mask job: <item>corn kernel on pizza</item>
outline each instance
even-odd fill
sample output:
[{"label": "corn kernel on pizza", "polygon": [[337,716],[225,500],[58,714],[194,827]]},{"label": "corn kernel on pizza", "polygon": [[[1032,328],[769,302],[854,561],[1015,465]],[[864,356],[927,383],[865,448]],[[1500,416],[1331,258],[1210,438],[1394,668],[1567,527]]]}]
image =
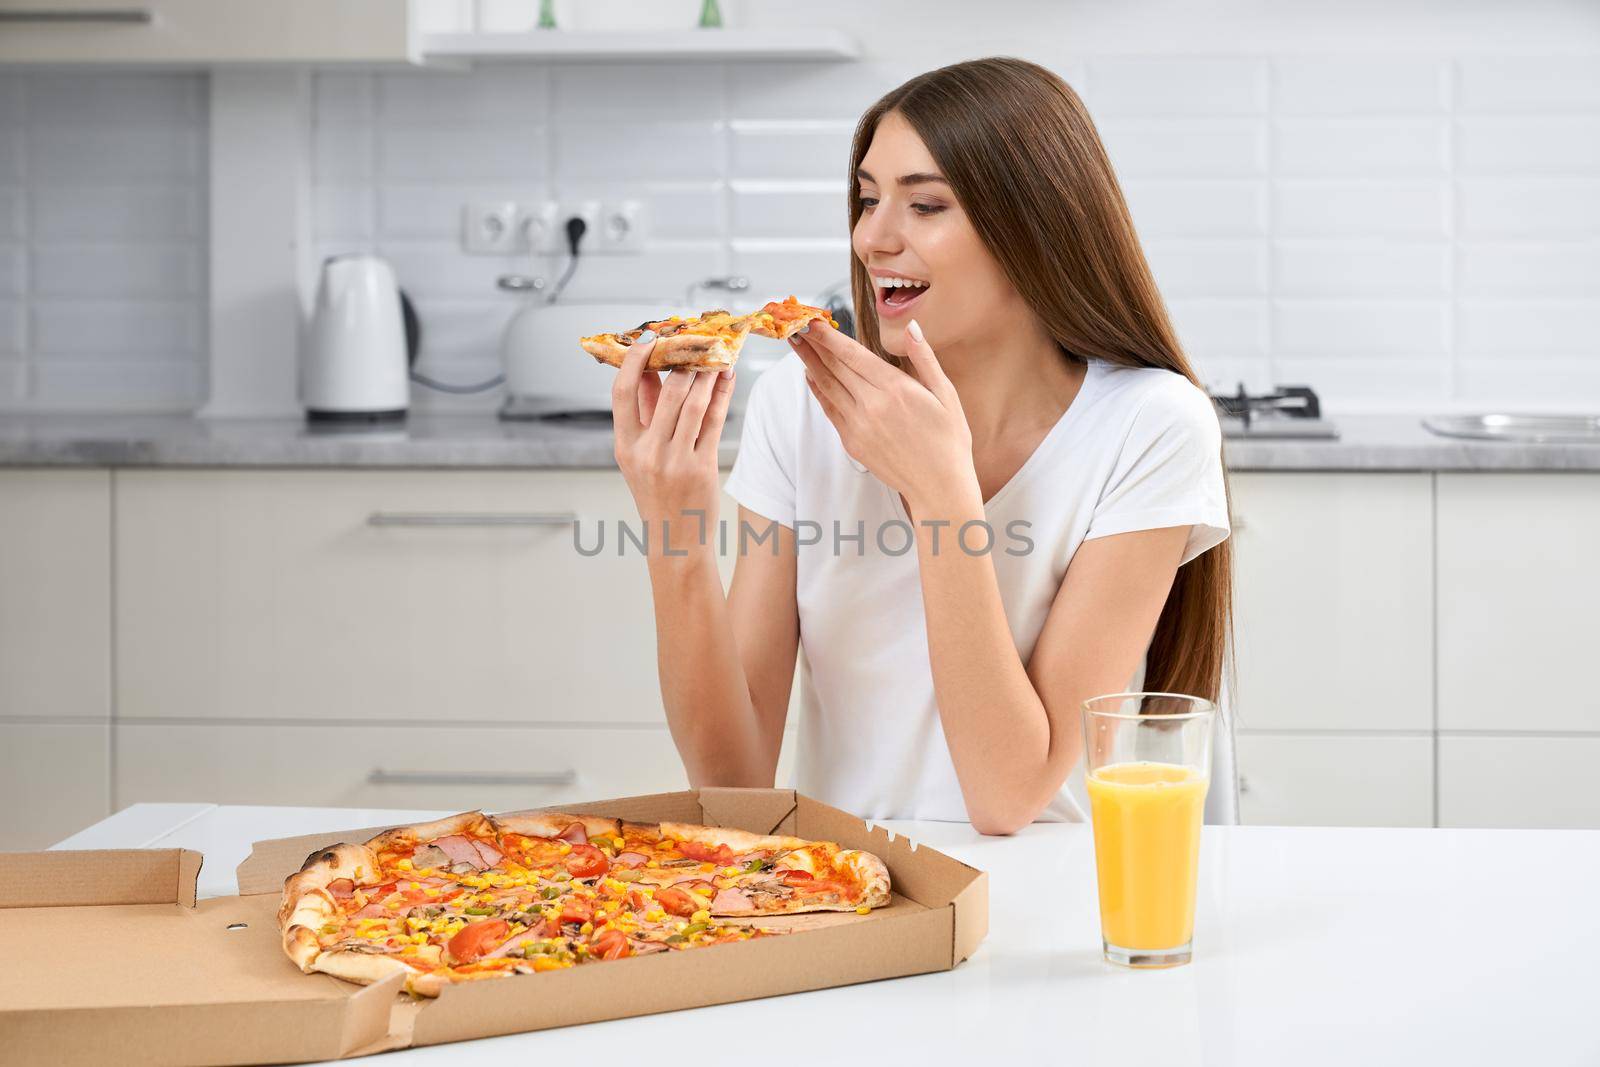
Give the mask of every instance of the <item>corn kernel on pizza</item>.
[{"label": "corn kernel on pizza", "polygon": [[738,919],[816,911],[869,911],[890,902],[888,870],[878,857],[832,843],[680,823],[641,824],[596,816],[540,813],[493,816],[471,811],[430,823],[392,829],[361,844],[342,843],[314,852],[286,882],[279,918],[285,952],[301,969],[366,984],[403,972],[408,992],[435,997],[447,983],[529,974],[654,953],[694,949],[782,934]]},{"label": "corn kernel on pizza", "polygon": [[818,319],[837,325],[826,310],[802,304],[792,295],[783,301],[773,301],[749,315],[737,316],[724,309],[710,310],[689,318],[677,316],[646,322],[630,330],[581,337],[580,346],[600,362],[619,367],[628,349],[646,330],[658,337],[645,369],[655,371],[677,369],[720,371],[733,366],[749,333],[784,340]]}]

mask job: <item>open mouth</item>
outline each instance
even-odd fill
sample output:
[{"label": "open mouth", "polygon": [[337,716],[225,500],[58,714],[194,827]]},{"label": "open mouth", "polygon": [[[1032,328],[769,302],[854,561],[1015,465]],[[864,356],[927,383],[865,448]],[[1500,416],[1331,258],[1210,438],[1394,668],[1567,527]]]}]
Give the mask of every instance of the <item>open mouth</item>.
[{"label": "open mouth", "polygon": [[902,313],[908,309],[922,297],[931,286],[926,281],[893,275],[874,276],[880,313],[895,315]]}]

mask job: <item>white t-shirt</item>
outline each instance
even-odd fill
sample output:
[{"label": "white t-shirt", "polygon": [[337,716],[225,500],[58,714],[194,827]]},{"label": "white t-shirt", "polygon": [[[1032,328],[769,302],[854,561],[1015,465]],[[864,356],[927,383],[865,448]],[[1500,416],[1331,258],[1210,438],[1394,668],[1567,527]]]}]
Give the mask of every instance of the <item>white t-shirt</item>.
[{"label": "white t-shirt", "polygon": [[[807,389],[799,357],[788,355],[758,378],[746,409],[740,449],[724,490],[744,507],[796,530],[797,553],[797,590],[803,662],[795,789],[862,817],[965,821],[968,817],[935,702],[913,530],[897,494],[846,453],[836,431]],[[1027,662],[1074,553],[1084,540],[1143,529],[1192,525],[1184,563],[1228,537],[1219,423],[1209,397],[1178,374],[1154,368],[1125,368],[1092,359],[1077,397],[1016,474],[985,505],[993,562],[1007,619],[1020,657]],[[1080,763],[1040,819],[1082,821],[1088,806]],[[983,552],[987,535],[978,527],[966,531],[965,550]],[[953,529],[939,530],[940,551],[963,551]],[[770,541],[745,551],[770,551]]]}]

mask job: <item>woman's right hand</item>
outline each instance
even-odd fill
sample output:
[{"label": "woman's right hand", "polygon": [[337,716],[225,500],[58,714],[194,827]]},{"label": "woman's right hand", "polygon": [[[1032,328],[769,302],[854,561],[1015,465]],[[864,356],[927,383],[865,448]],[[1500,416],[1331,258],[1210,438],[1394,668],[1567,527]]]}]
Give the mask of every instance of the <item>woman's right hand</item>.
[{"label": "woman's right hand", "polygon": [[670,543],[675,555],[695,542],[709,540],[720,510],[718,445],[734,387],[734,372],[672,370],[664,377],[644,369],[655,341],[631,345],[612,387],[616,459],[651,537],[651,555],[655,555],[663,523],[671,523]]}]

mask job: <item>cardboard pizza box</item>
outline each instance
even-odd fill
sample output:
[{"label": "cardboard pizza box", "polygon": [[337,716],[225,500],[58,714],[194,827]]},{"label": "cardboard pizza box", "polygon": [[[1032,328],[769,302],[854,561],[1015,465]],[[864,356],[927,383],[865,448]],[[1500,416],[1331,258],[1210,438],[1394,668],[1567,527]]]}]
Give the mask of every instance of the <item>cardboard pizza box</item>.
[{"label": "cardboard pizza box", "polygon": [[[0,936],[30,959],[44,961],[39,981],[0,1008],[0,1031],[22,1062],[289,1063],[360,1056],[392,1050],[736,1001],[949,969],[971,956],[988,930],[987,874],[788,789],[705,789],[558,806],[557,810],[645,821],[675,820],[831,841],[876,853],[890,868],[892,903],[867,915],[832,912],[755,920],[797,932],[789,936],[449,987],[433,1001],[398,995],[398,977],[368,988],[296,969],[281,950],[275,919],[283,882],[313,852],[335,842],[364,840],[389,827],[365,827],[259,842],[238,869],[239,896],[195,902],[199,855],[179,850],[21,854],[0,859]],[[106,968],[105,945],[117,945],[117,968]]]}]

